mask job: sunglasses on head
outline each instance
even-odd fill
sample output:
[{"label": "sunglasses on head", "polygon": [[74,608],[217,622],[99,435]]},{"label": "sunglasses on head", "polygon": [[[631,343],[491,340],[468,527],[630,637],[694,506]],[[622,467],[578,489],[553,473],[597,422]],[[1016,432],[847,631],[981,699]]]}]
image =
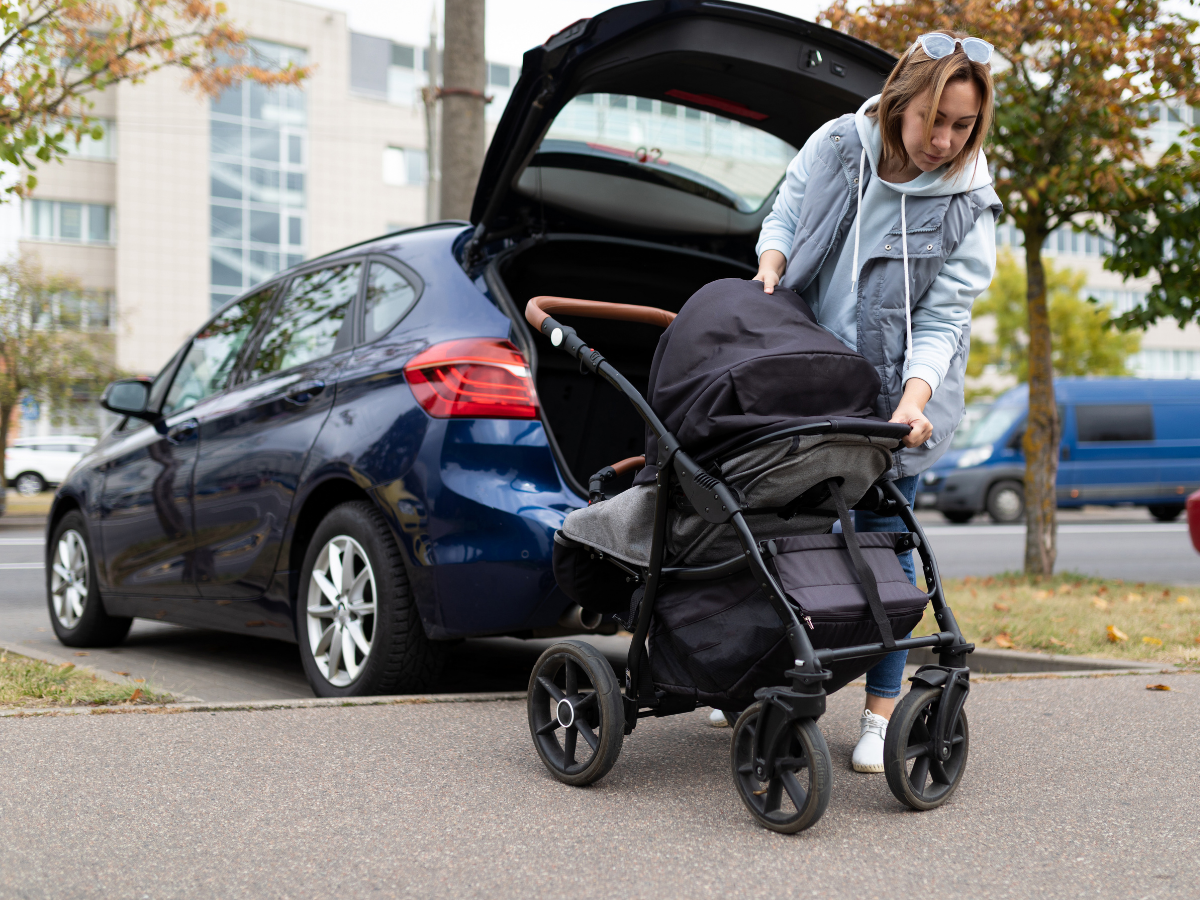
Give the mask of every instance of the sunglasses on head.
[{"label": "sunglasses on head", "polygon": [[994,49],[993,45],[981,39],[972,37],[964,38],[956,38],[943,33],[929,33],[918,36],[917,41],[927,56],[936,61],[952,54],[960,43],[964,53],[971,61],[982,64],[989,63]]}]

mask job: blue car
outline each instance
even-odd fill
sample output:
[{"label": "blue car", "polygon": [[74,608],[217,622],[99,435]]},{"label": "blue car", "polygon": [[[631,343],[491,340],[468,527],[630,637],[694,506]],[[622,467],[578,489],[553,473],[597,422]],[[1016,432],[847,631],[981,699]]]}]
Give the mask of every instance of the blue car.
[{"label": "blue car", "polygon": [[[551,569],[553,535],[568,512],[586,504],[591,474],[644,451],[644,426],[624,397],[581,371],[525,324],[523,309],[534,295],[560,295],[678,309],[695,290],[714,279],[754,275],[756,237],[795,149],[824,121],[855,109],[880,88],[895,59],[880,50],[813,24],[738,4],[657,0],[620,7],[571,26],[525,56],[523,70],[485,160],[470,221],[444,222],[387,235],[291,268],[227,305],[178,350],[156,378],[115,381],[101,402],[123,418],[76,467],[57,492],[47,526],[47,589],[51,623],[64,645],[87,646],[118,643],[136,616],[296,642],[315,693],[342,696],[422,690],[435,681],[448,640],[479,635],[545,636],[613,626],[586,615],[557,589]],[[589,323],[587,333],[622,372],[644,391],[659,331],[647,325]]]},{"label": "blue car", "polygon": [[[1111,378],[1060,378],[1054,382],[1062,434],[1057,479],[1057,502],[1060,509],[1090,505],[1144,505],[1160,521],[1172,521],[1183,513],[1188,495],[1200,487],[1200,381]],[[964,523],[983,510],[997,523],[1023,521],[1025,505],[1023,484],[1025,463],[1022,448],[1029,392],[1023,384],[1002,395],[976,425],[956,437],[953,447],[921,478],[918,507],[938,509],[952,522]]]}]

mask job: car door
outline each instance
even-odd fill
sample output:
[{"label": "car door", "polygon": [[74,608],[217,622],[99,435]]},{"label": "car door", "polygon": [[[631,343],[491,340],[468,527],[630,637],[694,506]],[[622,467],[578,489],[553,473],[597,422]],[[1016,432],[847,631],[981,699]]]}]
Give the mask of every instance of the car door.
[{"label": "car door", "polygon": [[200,449],[197,407],[226,386],[245,340],[250,336],[255,319],[252,299],[233,305],[206,325],[190,342],[176,366],[168,366],[152,394],[151,409],[157,408],[164,418],[153,425],[128,420],[127,431],[108,449],[100,509],[100,531],[105,561],[105,582],[109,590],[120,595],[188,598],[197,596],[192,491],[194,470]]},{"label": "car door", "polygon": [[1125,501],[1143,501],[1157,493],[1159,476],[1153,408],[1150,403],[1074,403],[1074,444],[1069,462],[1060,469],[1059,484],[1060,496],[1065,488],[1071,499],[1079,503],[1111,503]]},{"label": "car door", "polygon": [[295,275],[278,298],[242,364],[239,384],[197,412],[203,453],[196,467],[194,513],[197,538],[198,582],[201,596],[214,599],[255,599],[265,591],[273,576],[285,525],[308,454],[333,404],[338,370],[353,345],[352,309],[356,307],[363,261],[351,259]]}]

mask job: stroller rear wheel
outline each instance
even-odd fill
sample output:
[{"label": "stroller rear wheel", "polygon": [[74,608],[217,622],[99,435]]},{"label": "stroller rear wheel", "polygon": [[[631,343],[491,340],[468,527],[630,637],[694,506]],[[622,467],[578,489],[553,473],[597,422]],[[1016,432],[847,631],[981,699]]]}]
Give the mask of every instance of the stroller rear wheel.
[{"label": "stroller rear wheel", "polygon": [[548,648],[537,661],[530,679],[527,701],[529,724],[536,749],[544,764],[557,779],[570,785],[587,785],[604,776],[612,767],[620,753],[624,734],[624,716],[621,692],[611,665],[594,647],[582,641],[561,641]]},{"label": "stroller rear wheel", "polygon": [[760,718],[762,703],[755,703],[740,716],[734,727],[731,751],[733,774],[738,793],[751,815],[765,828],[781,833],[795,833],[812,826],[820,819],[830,801],[832,774],[828,747],[814,719],[803,719],[793,722],[782,738],[787,745],[777,750],[775,770],[766,781],[760,781],[755,771],[754,737]]},{"label": "stroller rear wheel", "polygon": [[949,759],[942,762],[933,755],[932,732],[943,688],[915,686],[896,707],[887,728],[884,750],[885,773],[889,787],[898,800],[916,810],[929,810],[944,804],[957,788],[964,774],[969,750],[969,731],[965,710],[960,712],[952,733],[952,747]]}]

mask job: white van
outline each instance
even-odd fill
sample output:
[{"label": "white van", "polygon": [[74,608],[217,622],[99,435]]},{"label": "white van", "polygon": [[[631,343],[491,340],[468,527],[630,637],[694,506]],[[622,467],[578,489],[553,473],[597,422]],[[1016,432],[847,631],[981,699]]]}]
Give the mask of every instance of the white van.
[{"label": "white van", "polygon": [[30,496],[46,490],[51,486],[60,483],[79,459],[97,442],[95,438],[83,436],[63,435],[59,436],[15,438],[9,442],[4,458],[4,473],[7,484],[15,487],[20,494]]}]

